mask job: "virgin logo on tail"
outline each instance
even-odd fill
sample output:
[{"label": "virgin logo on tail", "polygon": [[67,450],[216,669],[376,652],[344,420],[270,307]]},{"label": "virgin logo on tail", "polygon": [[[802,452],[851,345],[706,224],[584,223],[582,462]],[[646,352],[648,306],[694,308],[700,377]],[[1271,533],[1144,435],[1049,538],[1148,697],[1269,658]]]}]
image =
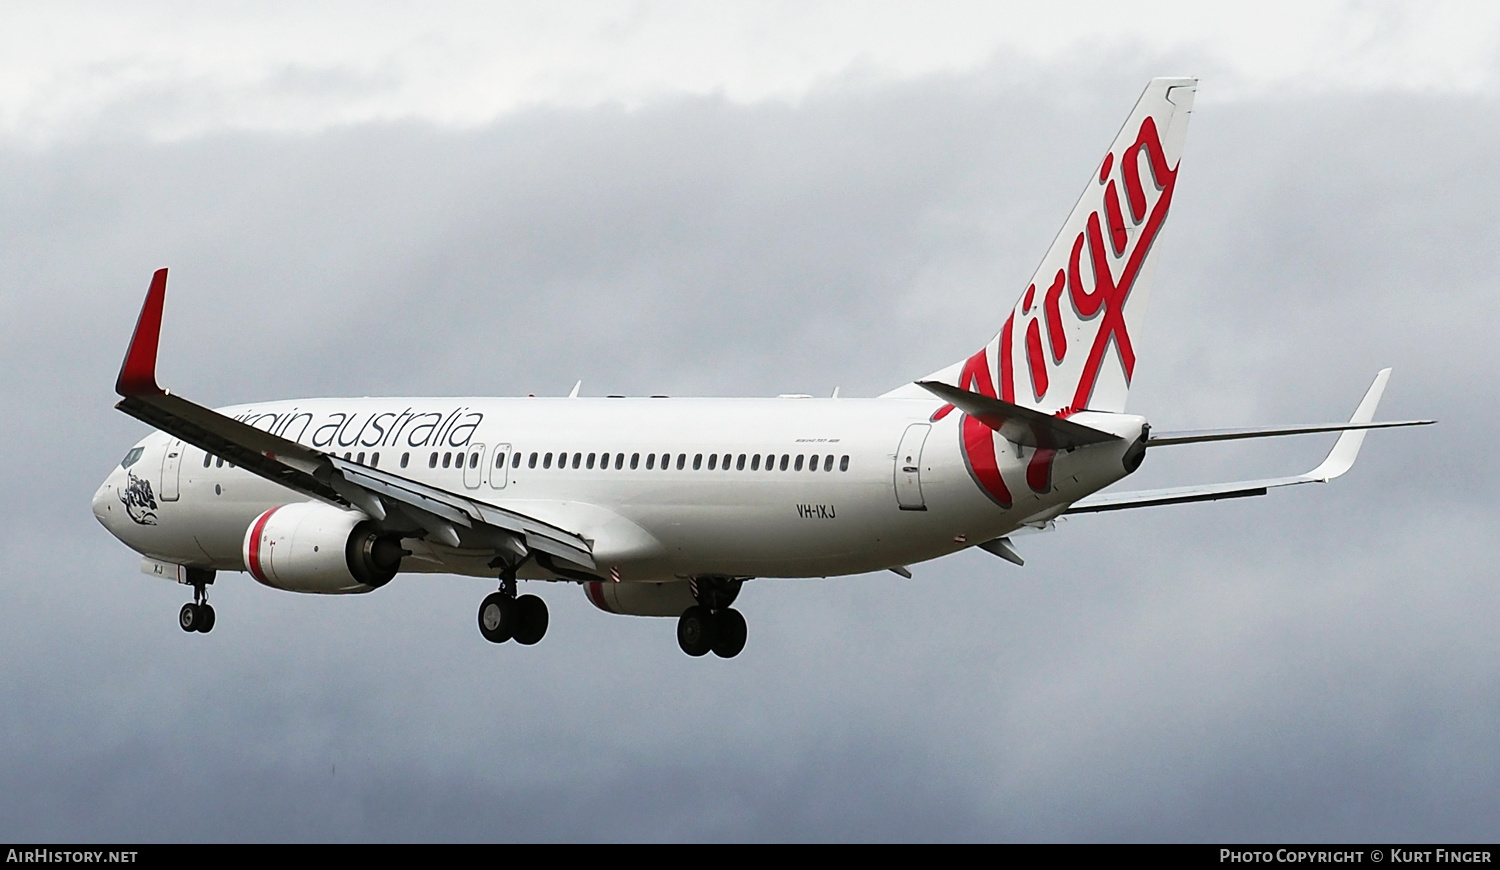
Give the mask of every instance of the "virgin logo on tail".
[{"label": "virgin logo on tail", "polygon": [[[996,337],[961,365],[958,387],[1061,416],[1086,408],[1122,412],[1136,360],[1130,329],[1142,322],[1149,258],[1172,201],[1189,101],[1192,83],[1182,80],[1156,80],[1149,86],[1022,296]],[[962,449],[972,477],[993,500],[1007,508],[1013,500],[997,459],[997,432],[966,416],[960,428]],[[1025,486],[1038,493],[1050,491],[1053,450],[1036,450],[1027,463]],[[947,404],[932,416],[934,421],[945,418],[954,408]],[[1182,91],[1174,104],[1173,91]]]}]

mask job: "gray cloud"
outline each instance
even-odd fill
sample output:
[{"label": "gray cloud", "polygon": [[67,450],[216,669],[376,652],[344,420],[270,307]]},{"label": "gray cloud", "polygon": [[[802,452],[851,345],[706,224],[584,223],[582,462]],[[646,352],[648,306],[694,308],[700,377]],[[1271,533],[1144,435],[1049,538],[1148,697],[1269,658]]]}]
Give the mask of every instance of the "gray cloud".
[{"label": "gray cloud", "polygon": [[[0,264],[8,500],[0,588],[0,835],[13,839],[1484,839],[1494,834],[1497,680],[1493,404],[1497,229],[1492,210],[1500,104],[1471,99],[1327,95],[1276,102],[1219,104],[1204,83],[1137,373],[1133,407],[1168,428],[1335,419],[1347,414],[1378,367],[1395,366],[1384,414],[1442,418],[1438,428],[1373,435],[1348,479],[1256,500],[1075,519],[1023,543],[1025,570],[974,552],[916,568],[917,576],[754,582],[743,593],[751,644],[735,662],[689,660],[675,649],[670,622],[607,617],[571,588],[546,589],[554,627],[537,649],[489,648],[472,627],[483,581],[414,577],[357,600],[273,594],[235,575],[214,588],[221,623],[210,638],[185,636],[171,624],[183,591],[135,573],[136,559],[92,522],[87,496],[142,428],[109,408],[112,378],[152,268],[172,266],[162,381],[209,404],[311,394],[561,394],[580,376],[587,392],[761,395],[789,392],[875,394],[966,355],[994,332],[1144,79],[1045,79],[1018,89],[991,72],[897,85],[842,83],[791,107],[684,98],[639,110],[531,111],[470,132],[403,124],[353,127],[312,136],[226,134],[168,145],[116,138],[0,156]],[[1310,468],[1327,442],[1154,451],[1140,485]]]}]

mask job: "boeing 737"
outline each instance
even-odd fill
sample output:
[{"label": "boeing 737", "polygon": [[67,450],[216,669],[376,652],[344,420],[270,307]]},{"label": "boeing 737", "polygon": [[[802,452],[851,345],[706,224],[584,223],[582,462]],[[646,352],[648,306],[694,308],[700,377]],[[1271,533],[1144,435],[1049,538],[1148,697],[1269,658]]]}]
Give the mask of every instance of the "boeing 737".
[{"label": "boeing 737", "polygon": [[[1254,429],[1160,432],[1125,408],[1162,228],[1171,206],[1197,81],[1189,78],[1154,79],[1139,99],[1029,283],[987,344],[950,366],[874,398],[583,398],[409,398],[308,399],[264,402],[211,410],[158,387],[156,368],[167,272],[155,272],[116,384],[118,408],[155,429],[127,452],[93,497],[93,512],[109,532],[144,557],[141,570],[192,587],[193,599],[179,610],[182,630],[207,633],[216,621],[206,593],[220,571],[247,572],[263,585],[291,592],[341,594],[377,591],[405,572],[492,577],[499,586],[478,607],[479,632],[489,641],[535,644],[546,632],[549,609],[535,594],[517,595],[519,579],[579,584],[593,605],[612,613],[676,618],[679,646],[690,655],[736,656],[746,644],[746,621],[732,605],[745,580],[828,577],[889,570],[910,578],[909,566],[975,546],[1020,566],[1012,534],[1049,527],[1062,515],[1258,495],[1277,487],[1332,480],[1351,468],[1367,430],[1432,421],[1372,422],[1390,370],[1381,371],[1348,422]],[[1136,470],[1149,450],[1174,445],[1316,432],[1340,432],[1328,457],[1312,471],[1285,477],[1132,492],[1106,490]]]}]

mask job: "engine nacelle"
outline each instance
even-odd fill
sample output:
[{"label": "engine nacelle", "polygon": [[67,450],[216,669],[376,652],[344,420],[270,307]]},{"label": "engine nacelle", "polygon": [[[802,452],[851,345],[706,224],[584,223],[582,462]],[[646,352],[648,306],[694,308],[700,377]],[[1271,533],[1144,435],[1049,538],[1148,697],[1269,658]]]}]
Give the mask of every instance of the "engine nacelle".
[{"label": "engine nacelle", "polygon": [[697,603],[688,582],[684,580],[664,583],[640,582],[625,582],[621,583],[594,581],[583,584],[585,592],[590,602],[600,609],[611,613],[644,616],[677,617]]},{"label": "engine nacelle", "polygon": [[255,579],[266,585],[289,591],[324,594],[364,593],[384,585],[396,575],[405,552],[397,538],[380,535],[365,514],[312,501],[279,506],[262,513],[249,525],[242,547],[243,563]]}]

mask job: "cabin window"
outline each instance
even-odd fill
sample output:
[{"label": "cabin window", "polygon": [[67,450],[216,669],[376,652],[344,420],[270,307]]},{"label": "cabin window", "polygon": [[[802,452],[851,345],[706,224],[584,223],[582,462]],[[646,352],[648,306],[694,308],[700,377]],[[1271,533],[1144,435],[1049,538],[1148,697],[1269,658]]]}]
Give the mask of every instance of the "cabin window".
[{"label": "cabin window", "polygon": [[[790,459],[789,455],[784,454],[780,456],[779,470],[786,471],[788,467]],[[799,468],[800,466],[800,460],[799,462]]]},{"label": "cabin window", "polygon": [[[512,468],[519,468],[522,460],[522,454],[518,452],[513,455]],[[533,454],[533,467],[534,465],[534,460],[535,454]]]},{"label": "cabin window", "polygon": [[832,454],[825,456],[824,463],[824,472],[831,472],[833,467],[834,460],[834,456]]},{"label": "cabin window", "polygon": [[451,460],[452,456],[451,452],[444,452],[442,458],[442,467],[446,469],[451,466]]},{"label": "cabin window", "polygon": [[531,452],[528,463],[528,468],[534,469],[537,465],[538,455],[536,452]]},{"label": "cabin window", "polygon": [[708,470],[716,470],[718,459],[718,454],[709,454]]},{"label": "cabin window", "polygon": [[698,470],[702,467],[703,455],[701,454],[696,454],[693,460],[692,466],[693,470]]},{"label": "cabin window", "polygon": [[596,453],[590,453],[587,457],[585,465],[587,469],[591,470],[595,468],[596,457]]},{"label": "cabin window", "polygon": [[574,453],[572,461],[572,468],[576,469],[580,468],[582,461],[582,453]]},{"label": "cabin window", "polygon": [[756,454],[751,457],[751,471],[759,471],[761,458],[759,454]]},{"label": "cabin window", "polygon": [[399,465],[403,469],[407,467],[409,462],[410,454],[409,452],[403,452]]},{"label": "cabin window", "polygon": [[494,466],[495,469],[503,469],[507,458],[505,453],[497,451],[495,455]]},{"label": "cabin window", "polygon": [[475,451],[470,455],[469,468],[473,469],[477,468],[478,463],[480,459],[480,451]]},{"label": "cabin window", "polygon": [[630,464],[630,469],[635,471],[638,467],[640,455],[639,453],[635,453],[631,455]]},{"label": "cabin window", "polygon": [[800,471],[803,469],[804,461],[803,455],[796,455],[793,471]]},{"label": "cabin window", "polygon": [[746,455],[740,454],[737,459],[736,464],[736,471],[742,471],[745,469],[746,459]]},{"label": "cabin window", "polygon": [[553,455],[551,452],[547,452],[544,456],[543,463],[543,469],[550,469],[552,465]]},{"label": "cabin window", "polygon": [[843,455],[840,460],[840,472],[847,472],[848,470],[850,458],[848,455]]},{"label": "cabin window", "polygon": [[645,468],[649,470],[653,469],[655,465],[656,456],[653,452],[652,454],[647,454]]},{"label": "cabin window", "polygon": [[365,451],[360,451],[354,461],[359,464],[364,464],[365,455]]},{"label": "cabin window", "polygon": [[378,467],[380,453],[378,451],[371,454],[371,467]]},{"label": "cabin window", "polygon": [[676,466],[677,470],[684,470],[686,463],[686,454],[678,454],[676,462]]},{"label": "cabin window", "polygon": [[120,462],[121,468],[128,468],[139,460],[145,449],[139,446],[131,449]]},{"label": "cabin window", "polygon": [[205,454],[203,462],[203,467],[207,468],[210,466],[212,458],[210,454],[206,453]]},{"label": "cabin window", "polygon": [[431,452],[429,459],[429,468],[436,468],[437,464],[438,456],[437,452]]},{"label": "cabin window", "polygon": [[617,471],[623,468],[624,458],[624,453],[615,454],[614,466]]}]

